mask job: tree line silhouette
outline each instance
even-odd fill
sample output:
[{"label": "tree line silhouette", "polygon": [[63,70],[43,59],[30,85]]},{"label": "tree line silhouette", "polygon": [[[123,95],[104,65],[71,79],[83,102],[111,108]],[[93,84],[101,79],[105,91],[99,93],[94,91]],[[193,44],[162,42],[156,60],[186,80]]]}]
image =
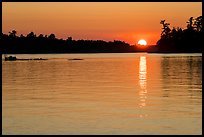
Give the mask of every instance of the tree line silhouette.
[{"label": "tree line silhouette", "polygon": [[[65,40],[56,38],[55,34],[45,35],[41,34],[37,36],[34,32],[30,32],[25,36],[23,35],[17,36],[17,30],[13,30],[6,34],[2,33],[1,38],[0,50],[3,54],[16,53],[115,53],[132,52],[136,52],[145,51],[150,52],[152,51],[147,49],[150,47],[140,49],[140,47],[131,45],[123,41],[116,40],[112,41],[96,40],[73,40],[72,37],[69,37]],[[202,16],[200,16],[196,18],[191,17],[188,21],[186,30],[179,27],[175,28],[174,26],[171,30],[170,25],[165,20],[161,20],[160,24],[163,26],[160,40],[158,40],[157,45],[157,50],[152,52],[203,52],[202,41],[202,34],[203,30],[202,25]]]},{"label": "tree line silhouette", "polygon": [[202,25],[203,23],[202,16],[200,16],[195,18],[191,17],[189,19],[186,23],[187,23],[186,27],[188,28],[184,29],[183,29],[179,27],[175,28],[174,26],[171,30],[170,25],[170,23],[166,23],[166,21],[165,20],[161,20],[160,24],[163,26],[160,40],[158,40],[157,44],[159,53],[160,52],[202,52],[203,50],[203,29]]},{"label": "tree line silhouette", "polygon": [[56,38],[55,34],[46,35],[40,34],[38,37],[34,32],[30,32],[27,36],[22,36],[24,35],[17,36],[17,32],[16,30],[12,30],[8,35],[2,33],[1,49],[2,53],[8,54],[9,53],[93,53],[114,52],[130,52],[135,51],[135,47],[131,46],[127,43],[123,41],[116,40],[107,42],[102,40],[73,40],[72,37],[69,37],[65,40]]}]

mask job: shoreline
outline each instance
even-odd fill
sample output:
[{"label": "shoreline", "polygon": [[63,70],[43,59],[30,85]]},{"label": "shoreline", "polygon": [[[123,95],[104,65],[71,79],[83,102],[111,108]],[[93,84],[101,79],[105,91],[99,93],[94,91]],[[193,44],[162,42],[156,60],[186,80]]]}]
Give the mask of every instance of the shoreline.
[{"label": "shoreline", "polygon": [[156,54],[202,54],[202,52],[51,52],[37,53],[29,53],[31,52],[23,53],[18,53],[12,52],[14,53],[1,53],[2,55],[5,54],[97,54],[112,53],[110,54],[115,53],[141,53]]}]

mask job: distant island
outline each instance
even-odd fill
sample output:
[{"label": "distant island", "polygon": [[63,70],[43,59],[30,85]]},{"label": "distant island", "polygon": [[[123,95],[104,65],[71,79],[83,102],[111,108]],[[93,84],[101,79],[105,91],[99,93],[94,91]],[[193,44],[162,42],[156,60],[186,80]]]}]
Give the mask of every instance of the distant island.
[{"label": "distant island", "polygon": [[170,24],[165,21],[166,20],[161,20],[160,24],[163,26],[161,36],[156,45],[152,46],[148,46],[144,48],[140,48],[139,46],[135,45],[131,45],[123,41],[116,40],[112,41],[96,40],[73,40],[72,37],[69,37],[65,40],[56,38],[55,34],[45,35],[41,34],[38,36],[33,32],[31,32],[25,36],[23,35],[17,36],[17,31],[15,30],[10,31],[8,34],[1,34],[1,40],[0,49],[2,54],[18,54],[16,53],[25,54],[33,54],[37,53],[41,54],[46,53],[119,53],[142,52],[165,53],[201,53],[203,50],[203,40],[202,16],[195,18],[191,17],[187,22],[187,28],[183,29],[179,27],[175,28],[176,27],[170,28]]}]

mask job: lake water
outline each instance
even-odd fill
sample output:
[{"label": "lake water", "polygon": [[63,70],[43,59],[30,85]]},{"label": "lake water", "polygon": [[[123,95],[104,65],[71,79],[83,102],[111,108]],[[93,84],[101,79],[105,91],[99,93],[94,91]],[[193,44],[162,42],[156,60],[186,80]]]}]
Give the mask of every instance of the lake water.
[{"label": "lake water", "polygon": [[[147,135],[162,134],[202,134],[202,54],[158,54],[136,53],[116,53],[112,54],[107,54],[18,54],[16,58],[46,58],[49,60],[15,61],[6,61],[2,60],[2,134],[137,134]],[[84,60],[67,60],[73,58],[79,58]]]}]

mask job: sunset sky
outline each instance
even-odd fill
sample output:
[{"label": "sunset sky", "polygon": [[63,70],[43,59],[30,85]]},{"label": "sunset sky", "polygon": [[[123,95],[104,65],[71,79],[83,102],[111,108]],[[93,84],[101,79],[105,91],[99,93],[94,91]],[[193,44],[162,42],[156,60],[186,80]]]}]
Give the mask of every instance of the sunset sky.
[{"label": "sunset sky", "polygon": [[54,33],[56,37],[65,39],[69,36],[71,36],[75,39],[90,39],[94,40],[98,39],[107,41],[118,40],[124,41],[130,44],[137,44],[138,40],[145,39],[148,44],[155,44],[160,37],[162,27],[159,20],[165,19],[170,23],[170,27],[179,27],[186,28],[186,22],[191,17],[197,17],[202,15],[202,2],[2,2],[2,31],[7,34],[10,31],[14,29],[17,31],[17,35],[23,34],[25,35],[32,31],[39,35],[40,33],[50,35],[48,34]]}]

